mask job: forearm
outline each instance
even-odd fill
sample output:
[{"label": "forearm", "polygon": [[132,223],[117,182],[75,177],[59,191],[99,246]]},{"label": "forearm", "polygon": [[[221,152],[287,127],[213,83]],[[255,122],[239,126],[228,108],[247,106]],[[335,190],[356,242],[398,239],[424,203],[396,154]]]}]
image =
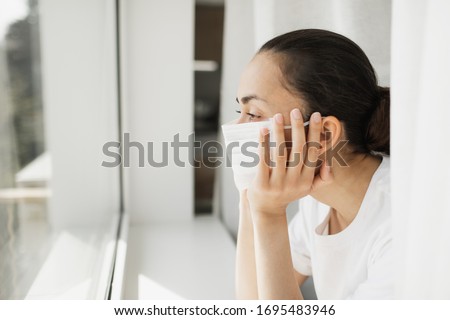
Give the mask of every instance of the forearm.
[{"label": "forearm", "polygon": [[286,215],[276,215],[268,217],[254,213],[254,237],[255,259],[257,272],[258,294],[259,299],[281,299],[290,300],[303,298],[296,279],[291,256],[288,232],[288,225]]},{"label": "forearm", "polygon": [[236,299],[258,299],[258,293],[256,275],[255,255],[254,246],[254,239],[253,224],[246,200],[243,200],[246,202],[241,203],[239,225],[237,240],[236,267]]}]

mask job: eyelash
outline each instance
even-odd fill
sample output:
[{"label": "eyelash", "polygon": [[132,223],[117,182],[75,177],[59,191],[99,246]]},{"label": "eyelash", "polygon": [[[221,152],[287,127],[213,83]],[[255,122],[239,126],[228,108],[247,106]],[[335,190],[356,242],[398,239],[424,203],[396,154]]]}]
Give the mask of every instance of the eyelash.
[{"label": "eyelash", "polygon": [[[245,113],[251,118],[248,120],[252,120],[261,118],[262,117],[251,113],[246,112],[248,113]],[[237,110],[235,111],[239,114],[243,113],[239,110]]]}]

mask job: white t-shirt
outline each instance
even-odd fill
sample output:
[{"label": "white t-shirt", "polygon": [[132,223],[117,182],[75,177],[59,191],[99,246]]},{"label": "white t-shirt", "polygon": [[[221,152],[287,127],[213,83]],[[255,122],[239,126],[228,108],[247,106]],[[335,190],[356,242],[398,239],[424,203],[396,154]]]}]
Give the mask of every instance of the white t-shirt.
[{"label": "white t-shirt", "polygon": [[299,211],[289,224],[289,235],[294,268],[300,273],[307,276],[313,276],[316,292],[318,299],[393,299],[393,271],[390,193],[390,161],[389,157],[384,157],[380,165],[374,173],[358,213],[349,226],[337,234],[328,235],[328,226],[330,207],[319,202],[309,196],[301,199],[299,203]]}]

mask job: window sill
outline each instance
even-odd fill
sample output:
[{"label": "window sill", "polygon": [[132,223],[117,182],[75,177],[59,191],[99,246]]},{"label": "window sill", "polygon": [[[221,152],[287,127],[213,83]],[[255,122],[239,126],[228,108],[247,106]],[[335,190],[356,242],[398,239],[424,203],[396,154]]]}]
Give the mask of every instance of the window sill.
[{"label": "window sill", "polygon": [[128,235],[128,247],[124,287],[124,299],[234,299],[234,278],[235,244],[220,221],[214,217],[198,217],[189,222],[157,223],[131,226]]},{"label": "window sill", "polygon": [[111,233],[107,228],[94,227],[90,228],[74,228],[62,230],[52,235],[51,248],[25,298],[26,299],[104,299],[106,295],[107,285],[107,279],[109,274],[115,242],[111,237]]}]

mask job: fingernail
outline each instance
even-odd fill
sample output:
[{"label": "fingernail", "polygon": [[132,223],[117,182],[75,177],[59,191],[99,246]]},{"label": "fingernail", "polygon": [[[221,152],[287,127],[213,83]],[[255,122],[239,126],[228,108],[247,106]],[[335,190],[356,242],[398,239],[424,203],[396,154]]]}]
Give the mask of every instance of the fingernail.
[{"label": "fingernail", "polygon": [[318,123],[320,123],[321,119],[321,116],[319,112],[315,112],[314,114],[313,112],[312,118],[313,122]]},{"label": "fingernail", "polygon": [[295,120],[299,120],[301,118],[301,114],[298,108],[296,108],[292,110],[292,115]]},{"label": "fingernail", "polygon": [[276,122],[280,124],[283,124],[283,118],[282,114],[278,113],[279,114],[276,114],[274,118],[275,118]]}]

